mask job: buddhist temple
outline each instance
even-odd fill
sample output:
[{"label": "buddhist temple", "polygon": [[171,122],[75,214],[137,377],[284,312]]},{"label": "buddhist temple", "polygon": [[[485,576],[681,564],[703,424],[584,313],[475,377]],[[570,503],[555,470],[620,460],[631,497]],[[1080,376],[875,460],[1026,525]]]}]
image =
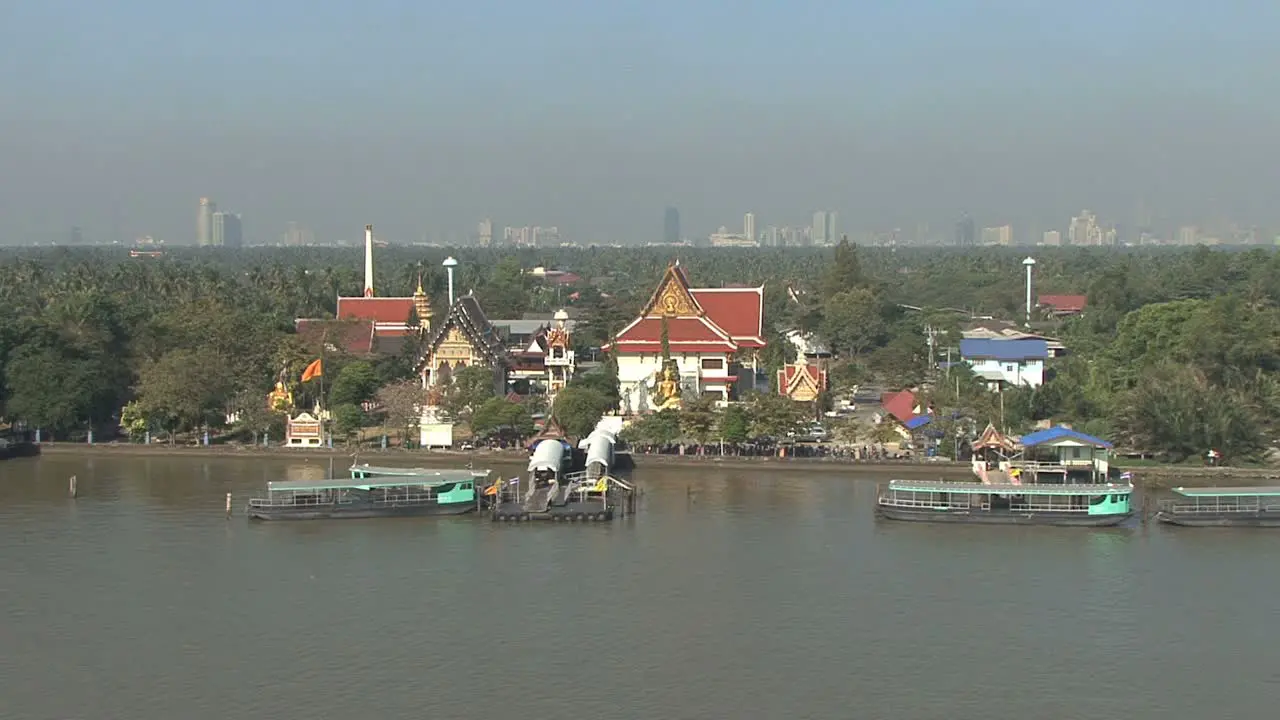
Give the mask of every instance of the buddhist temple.
[{"label": "buddhist temple", "polygon": [[420,277],[416,292],[410,297],[377,297],[374,286],[373,243],[373,225],[365,225],[365,276],[363,297],[338,297],[335,320],[299,319],[295,321],[296,333],[326,344],[328,350],[356,355],[393,355],[400,351],[407,337],[418,332],[429,333],[432,319],[431,303],[422,286]]},{"label": "buddhist temple", "polygon": [[827,373],[825,369],[818,364],[805,361],[786,365],[778,371],[777,385],[779,393],[797,402],[815,402],[828,387]]},{"label": "buddhist temple", "polygon": [[456,299],[445,317],[434,325],[426,341],[417,369],[425,389],[447,384],[458,369],[475,366],[493,369],[495,395],[502,396],[507,393],[506,384],[511,358],[496,330],[488,320],[474,295],[468,294]]},{"label": "buddhist temple", "polygon": [[671,403],[674,397],[712,394],[725,401],[734,398],[741,374],[750,374],[745,386],[754,389],[758,351],[766,345],[763,336],[763,286],[747,288],[692,288],[682,268],[677,261],[667,268],[657,288],[638,316],[603,347],[616,359],[623,414],[637,414],[655,410],[659,404]]}]

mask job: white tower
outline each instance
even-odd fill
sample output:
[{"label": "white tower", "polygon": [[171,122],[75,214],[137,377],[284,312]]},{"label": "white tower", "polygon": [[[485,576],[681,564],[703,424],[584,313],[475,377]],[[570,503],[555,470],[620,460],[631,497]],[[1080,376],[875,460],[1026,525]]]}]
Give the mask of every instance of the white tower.
[{"label": "white tower", "polygon": [[448,295],[450,308],[452,308],[454,301],[454,268],[458,265],[458,261],[450,255],[443,261],[442,265],[446,268],[448,277]]},{"label": "white tower", "polygon": [[370,223],[365,226],[365,268],[364,297],[374,297],[374,278],[373,255],[373,227]]},{"label": "white tower", "polygon": [[1032,315],[1032,271],[1036,261],[1029,256],[1022,261],[1026,269],[1026,318],[1025,322],[1027,327],[1030,327]]}]

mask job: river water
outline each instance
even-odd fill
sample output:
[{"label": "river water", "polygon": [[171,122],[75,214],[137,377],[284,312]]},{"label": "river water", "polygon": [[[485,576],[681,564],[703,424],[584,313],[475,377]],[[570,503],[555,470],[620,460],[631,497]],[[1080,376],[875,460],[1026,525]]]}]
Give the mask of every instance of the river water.
[{"label": "river water", "polygon": [[[473,517],[251,524],[241,513],[244,500],[267,480],[325,475],[327,461],[51,456],[0,463],[0,717],[18,719],[127,718],[131,720],[387,718],[980,718],[1273,718],[1280,687],[1275,629],[1280,593],[1275,561],[1280,534],[1264,530],[1188,529],[1140,526],[1102,530],[897,524],[874,520],[875,477],[849,470],[797,472],[642,467],[633,476],[645,489],[640,514],[605,525],[494,525]],[[228,520],[222,508],[226,491],[234,493],[238,512]],[[78,476],[79,499],[67,498],[67,477]]]}]

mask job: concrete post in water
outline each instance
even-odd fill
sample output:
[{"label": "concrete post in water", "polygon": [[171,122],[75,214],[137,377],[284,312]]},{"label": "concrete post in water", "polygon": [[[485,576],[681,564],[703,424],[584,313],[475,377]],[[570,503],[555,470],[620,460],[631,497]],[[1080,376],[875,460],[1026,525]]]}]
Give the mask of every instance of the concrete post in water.
[{"label": "concrete post in water", "polygon": [[226,516],[230,518],[232,511],[232,493],[227,491],[225,499],[225,508]]},{"label": "concrete post in water", "polygon": [[78,493],[77,484],[77,476],[73,475],[69,479],[69,496],[73,499],[77,497]]},{"label": "concrete post in water", "polygon": [[91,445],[94,444],[94,434],[92,429],[89,429],[87,436],[87,444]]}]

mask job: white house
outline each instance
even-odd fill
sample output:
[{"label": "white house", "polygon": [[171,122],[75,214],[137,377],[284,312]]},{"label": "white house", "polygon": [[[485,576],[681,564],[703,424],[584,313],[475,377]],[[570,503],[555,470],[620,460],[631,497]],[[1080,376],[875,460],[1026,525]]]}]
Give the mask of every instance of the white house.
[{"label": "white house", "polygon": [[965,338],[960,341],[960,352],[962,360],[972,368],[973,372],[987,382],[992,389],[1008,386],[1038,387],[1044,383],[1044,367],[1048,354],[1047,341],[1040,339],[989,339]]}]

